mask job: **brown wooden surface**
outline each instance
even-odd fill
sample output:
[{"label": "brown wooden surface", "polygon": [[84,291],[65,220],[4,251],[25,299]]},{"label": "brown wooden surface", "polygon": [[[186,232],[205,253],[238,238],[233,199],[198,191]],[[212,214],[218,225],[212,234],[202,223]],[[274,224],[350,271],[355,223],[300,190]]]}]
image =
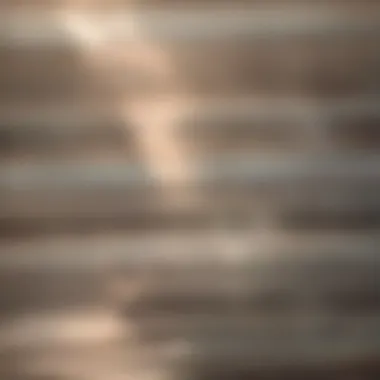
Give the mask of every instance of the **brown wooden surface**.
[{"label": "brown wooden surface", "polygon": [[[379,252],[380,198],[379,25],[379,1],[242,0],[184,1],[0,1],[0,378],[6,380],[103,380],[324,379],[377,380],[380,366],[380,267]],[[89,21],[106,9],[92,31],[110,32],[104,21],[121,10],[133,10],[139,34],[123,31],[93,49],[62,16],[52,23],[54,8],[86,10]],[[175,156],[180,158],[186,171],[185,182],[159,175]],[[173,115],[177,116],[169,141],[163,132]],[[167,148],[150,151],[143,138],[154,145],[161,143]],[[191,197],[174,201],[174,194],[189,193]]]}]

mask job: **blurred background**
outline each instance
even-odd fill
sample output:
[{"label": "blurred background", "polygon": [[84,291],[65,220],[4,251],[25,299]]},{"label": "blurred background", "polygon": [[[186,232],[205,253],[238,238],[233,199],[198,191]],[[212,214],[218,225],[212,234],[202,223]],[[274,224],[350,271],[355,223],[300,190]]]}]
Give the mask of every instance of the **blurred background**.
[{"label": "blurred background", "polygon": [[270,380],[299,379],[374,380],[380,377],[380,52],[380,1],[374,0],[0,0],[0,378],[6,380]]}]

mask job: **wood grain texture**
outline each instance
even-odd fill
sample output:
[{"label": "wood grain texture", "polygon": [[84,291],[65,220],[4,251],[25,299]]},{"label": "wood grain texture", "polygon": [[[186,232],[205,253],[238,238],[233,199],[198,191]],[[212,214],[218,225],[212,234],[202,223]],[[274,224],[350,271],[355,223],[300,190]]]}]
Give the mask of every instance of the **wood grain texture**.
[{"label": "wood grain texture", "polygon": [[118,1],[0,1],[0,379],[9,380],[177,380],[378,379],[380,364],[380,327],[379,238],[380,215],[379,96],[379,1],[293,0]]}]

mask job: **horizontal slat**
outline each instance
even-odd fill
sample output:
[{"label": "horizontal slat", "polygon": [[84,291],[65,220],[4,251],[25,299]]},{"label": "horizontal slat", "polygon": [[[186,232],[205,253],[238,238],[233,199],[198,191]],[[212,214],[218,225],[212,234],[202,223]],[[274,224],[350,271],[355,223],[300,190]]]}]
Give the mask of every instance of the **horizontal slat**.
[{"label": "horizontal slat", "polygon": [[[204,97],[160,97],[146,102],[147,109],[151,103],[174,104],[184,110],[181,119],[193,118],[207,121],[215,119],[232,119],[241,116],[254,120],[283,118],[291,120],[320,118],[324,119],[337,118],[343,118],[380,117],[380,111],[378,106],[380,99],[374,97],[327,98],[318,102],[310,98],[290,97],[218,97],[212,98]],[[109,123],[114,119],[118,120],[118,115],[113,113],[110,103],[104,103],[87,100],[79,103],[70,102],[24,103],[14,103],[0,104],[0,129],[26,126],[30,123],[42,131],[46,128],[53,130],[63,128],[70,128],[73,124],[86,125]],[[318,128],[315,123],[305,124],[305,127]],[[144,106],[144,101],[133,101],[140,107]]]},{"label": "horizontal slat", "polygon": [[[342,11],[322,10],[313,11],[313,7],[305,9],[289,9],[285,10],[267,9],[247,9],[231,11],[222,9],[216,10],[205,10],[191,11],[178,9],[174,11],[141,11],[114,13],[92,13],[90,18],[89,13],[71,12],[71,15],[78,16],[80,23],[82,16],[84,21],[88,20],[91,30],[101,36],[101,40],[105,42],[113,39],[129,41],[136,41],[139,37],[136,27],[141,28],[143,36],[157,40],[219,39],[228,36],[254,36],[261,37],[273,34],[287,35],[302,34],[320,34],[360,32],[378,31],[378,23],[374,14],[367,15],[355,14],[356,18]],[[70,36],[69,24],[65,25],[65,14],[57,14],[51,19],[52,14],[40,12],[36,13],[28,12],[23,13],[19,12],[3,12],[0,19],[1,25],[1,44],[44,45],[75,44],[76,36]]]},{"label": "horizontal slat", "polygon": [[[184,109],[176,126],[182,139],[190,145],[192,154],[208,154],[218,152],[226,153],[231,150],[240,151],[244,150],[253,151],[298,149],[302,151],[319,146],[325,149],[332,144],[336,150],[342,147],[377,149],[380,145],[376,137],[377,125],[380,115],[377,99],[327,100],[321,104],[299,99],[270,99],[266,100],[255,98],[201,99],[177,100],[179,107]],[[79,157],[101,160],[113,158],[121,160],[139,151],[134,142],[138,128],[107,110],[96,104],[73,107],[63,104],[59,106],[15,107],[0,108],[0,142],[4,155],[15,160],[36,157],[55,158],[60,157],[66,158],[75,154]],[[165,103],[171,100],[157,100]]]},{"label": "horizontal slat", "polygon": [[[109,346],[103,343],[79,348],[65,347],[52,348],[48,347],[33,350],[27,349],[18,354],[17,358],[37,370],[33,371],[39,379],[48,372],[67,379],[90,378],[94,380],[102,380],[104,372],[109,376],[123,378],[130,376],[137,380],[149,378],[160,379],[172,376],[176,378],[186,376],[212,380],[227,380],[237,376],[242,380],[249,379],[253,377],[259,379],[269,377],[274,380],[294,379],[313,378],[317,380],[332,380],[340,377],[357,375],[361,380],[371,380],[378,377],[380,371],[376,360],[377,356],[371,354],[367,357],[362,356],[348,361],[342,357],[334,361],[323,360],[323,366],[318,362],[308,363],[289,360],[286,364],[280,365],[261,363],[256,357],[248,361],[233,363],[234,358],[230,361],[226,361],[222,358],[209,364],[194,362],[191,366],[187,360],[183,366],[174,364],[170,359],[178,356],[178,352],[186,352],[186,345],[173,343],[163,347],[160,355],[154,350],[145,350],[138,355],[131,349]],[[27,368],[21,371],[18,365],[10,366],[8,356],[6,354],[3,361],[7,369],[1,373],[8,378],[15,378],[16,374],[23,379],[31,376]]]},{"label": "horizontal slat", "polygon": [[[378,180],[378,161],[376,156],[369,158],[365,157],[324,155],[324,157],[289,155],[253,156],[222,157],[217,160],[203,162],[195,175],[189,178],[189,183],[211,185],[213,191],[218,190],[218,186],[227,186],[227,189],[239,188],[243,185],[253,189],[269,186],[279,186],[296,185],[300,188],[307,189],[309,184],[315,185],[315,181],[326,180],[326,185],[331,184],[337,186],[339,182],[357,184],[363,183],[363,190],[366,184],[376,184]],[[48,163],[36,165],[26,164],[3,165],[0,171],[0,188],[3,193],[11,192],[15,195],[19,192],[57,191],[61,194],[66,191],[91,192],[118,191],[130,189],[132,195],[134,189],[149,189],[154,184],[153,179],[138,166],[121,162],[117,163],[92,164]],[[254,158],[253,162],[248,162],[246,158]]]},{"label": "horizontal slat", "polygon": [[[225,5],[229,6],[244,5],[260,5],[267,4],[279,6],[283,4],[290,5],[305,6],[309,6],[312,2],[314,7],[315,0],[190,0],[141,0],[131,5],[135,7],[144,6],[148,6],[153,8],[158,7],[173,7],[177,6],[181,8],[197,8],[207,6]],[[70,0],[1,0],[0,7],[6,9],[29,8],[56,8],[60,6],[67,7],[74,9],[80,7],[86,6],[95,10],[98,6],[101,9],[113,9],[116,7],[124,7],[129,8],[131,4],[130,0],[92,0],[84,2],[74,2]],[[373,0],[320,0],[317,2],[323,6],[335,6],[340,7],[343,5],[348,8],[360,9],[364,7],[373,5]]]},{"label": "horizontal slat", "polygon": [[[221,206],[206,210],[193,207],[189,210],[179,211],[168,208],[164,210],[157,210],[151,206],[134,206],[126,210],[126,206],[120,210],[121,206],[115,212],[108,204],[100,210],[83,206],[82,204],[75,204],[76,210],[72,204],[63,211],[54,209],[53,212],[31,212],[29,207],[28,211],[8,213],[0,220],[0,238],[5,239],[29,236],[45,236],[69,233],[77,234],[110,231],[140,232],[145,231],[171,231],[176,232],[192,229],[196,230],[207,229],[216,225],[224,225],[233,228],[245,228],[249,226],[254,229],[263,227],[281,229],[285,231],[344,231],[348,233],[377,228],[380,224],[379,207],[370,203],[358,204],[353,208],[346,208],[338,210],[319,210],[313,209],[285,211],[271,207],[266,204],[257,207],[265,208],[267,205],[270,211],[257,213],[254,207],[247,208],[246,204],[237,209],[234,205],[228,205],[227,210]],[[236,208],[233,212],[230,210]]]},{"label": "horizontal slat", "polygon": [[274,265],[278,260],[284,262],[301,261],[311,264],[317,260],[325,261],[360,260],[367,262],[376,257],[375,253],[380,237],[377,229],[348,234],[344,232],[284,233],[280,231],[231,231],[223,229],[206,229],[198,231],[187,230],[174,234],[169,231],[163,232],[154,231],[147,233],[103,233],[41,237],[37,238],[22,238],[15,240],[2,241],[2,253],[0,257],[0,266],[6,273],[29,272],[81,271],[89,273],[103,271],[104,275],[109,279],[129,268],[149,268],[156,265],[157,269],[174,268],[186,270],[192,266],[206,267],[213,263],[218,263],[227,267],[231,264],[244,264],[248,261]]},{"label": "horizontal slat", "polygon": [[[378,168],[379,159],[376,154],[371,156],[359,155],[343,155],[331,154],[322,156],[292,154],[287,155],[269,155],[251,156],[256,159],[249,162],[246,155],[241,156],[237,155],[226,156],[203,162],[195,174],[188,180],[209,183],[219,183],[223,182],[230,185],[235,183],[259,184],[263,181],[272,181],[279,184],[289,181],[326,179],[335,180],[364,180],[379,180]],[[84,164],[76,165],[69,162],[64,164],[51,162],[41,165],[34,165],[33,163],[8,165],[4,164],[0,168],[0,185],[3,191],[16,191],[22,187],[26,190],[58,189],[62,190],[77,189],[86,189],[91,184],[91,189],[118,189],[138,185],[147,186],[151,180],[144,172],[141,166],[131,165],[106,163],[101,165]]]},{"label": "horizontal slat", "polygon": [[[380,312],[380,283],[375,275],[380,269],[375,249],[347,248],[349,242],[340,242],[341,247],[321,247],[321,257],[316,249],[309,246],[293,254],[287,246],[282,251],[280,247],[270,248],[234,263],[233,251],[227,259],[222,247],[216,249],[212,243],[203,245],[200,251],[208,260],[214,260],[215,268],[198,262],[197,267],[200,272],[208,272],[210,284],[205,282],[205,273],[199,276],[187,257],[180,265],[173,259],[164,265],[158,262],[157,256],[165,257],[164,244],[158,253],[150,246],[150,257],[130,257],[140,252],[129,249],[129,256],[124,257],[117,251],[118,256],[107,257],[107,248],[102,240],[95,253],[88,252],[82,253],[75,252],[79,257],[73,258],[69,246],[86,250],[89,244],[63,244],[58,240],[59,247],[50,250],[51,256],[46,255],[47,244],[41,244],[40,252],[36,252],[36,243],[29,243],[30,250],[18,252],[17,257],[8,257],[13,250],[3,245],[0,273],[0,314],[2,318],[30,312],[68,309],[80,306],[108,306],[124,317],[138,320],[143,323],[157,317],[165,325],[165,319],[182,321],[191,326],[215,315],[224,315],[233,318],[251,315],[253,321],[264,316],[272,317],[291,313],[320,312],[336,315],[367,315]],[[125,269],[124,277],[112,270],[115,266],[118,270],[123,261]],[[245,242],[245,249],[254,249],[254,242]],[[185,255],[189,253],[179,249],[175,253]],[[129,247],[129,239],[119,251]],[[192,248],[202,245],[190,242]],[[57,253],[62,251],[67,257],[61,257]],[[377,243],[379,239],[373,238],[370,243]],[[153,332],[159,327],[152,325]],[[165,328],[170,332],[170,324]]]},{"label": "horizontal slat", "polygon": [[[271,4],[269,6],[285,4],[290,5],[307,6],[316,1],[312,0],[190,0],[141,0],[131,5],[136,6],[149,6],[153,8],[169,6],[172,7],[176,6],[183,8],[189,7],[190,8],[217,5],[226,5],[233,6],[236,4],[240,5]],[[77,2],[69,0],[2,0],[0,5],[8,9],[24,7],[37,8],[54,8],[60,6],[68,6],[73,8],[86,6],[95,9],[98,7],[102,8],[127,7],[131,6],[130,0],[92,0],[84,2]],[[323,6],[342,6],[343,4],[347,7],[360,8],[372,5],[373,0],[320,0],[317,2]]]},{"label": "horizontal slat", "polygon": [[[6,202],[2,206],[2,219],[52,218],[57,222],[62,218],[94,218],[94,221],[124,218],[134,218],[139,214],[146,217],[151,216],[174,217],[196,215],[208,219],[214,215],[234,217],[254,215],[258,205],[265,215],[280,215],[285,212],[285,219],[298,218],[291,213],[315,215],[323,219],[331,215],[345,215],[350,220],[356,216],[362,218],[369,212],[374,218],[378,213],[379,201],[376,195],[379,183],[377,158],[348,156],[315,158],[295,157],[258,158],[248,163],[245,156],[240,160],[226,159],[208,163],[198,171],[199,177],[189,181],[196,186],[206,186],[206,193],[201,191],[195,203],[187,205],[183,210],[178,210],[169,203],[162,204],[154,191],[156,184],[140,168],[125,164],[43,164],[5,165],[0,172],[0,190]],[[315,202],[310,203],[310,196],[314,196]],[[343,222],[344,218],[340,216],[339,223]],[[322,180],[325,186],[320,186]]]},{"label": "horizontal slat", "polygon": [[[212,94],[242,93],[314,95],[376,94],[379,89],[377,70],[379,59],[376,34],[352,36],[336,33],[327,39],[318,35],[292,39],[281,31],[275,39],[265,36],[256,40],[249,36],[236,41],[233,34],[238,25],[259,25],[263,22],[273,23],[272,27],[283,24],[278,22],[279,15],[269,13],[262,16],[247,12],[217,17],[216,24],[226,16],[224,30],[228,26],[232,35],[226,35],[217,43],[202,36],[199,42],[181,43],[156,42],[160,34],[153,30],[154,41],[148,41],[144,30],[144,40],[139,41],[137,36],[128,47],[120,46],[120,37],[110,37],[112,41],[99,44],[89,50],[85,46],[72,46],[71,50],[54,45],[52,50],[36,46],[37,50],[21,48],[12,43],[0,56],[4,75],[0,77],[2,100],[37,97],[44,99],[54,96],[61,99],[72,96],[85,97],[95,93],[117,96],[126,96],[131,92],[142,95],[177,92]],[[183,11],[183,18],[192,20],[192,16]],[[80,36],[72,37],[77,44],[81,43]],[[29,65],[25,66],[23,56],[29,57]],[[111,20],[106,28],[111,28],[117,20]],[[189,26],[190,30],[199,30],[198,26]],[[295,19],[303,20],[302,15],[295,15]],[[161,26],[165,27],[171,23],[163,21]],[[46,32],[46,39],[55,34]],[[367,28],[368,19],[362,21]],[[194,15],[195,23],[200,21]],[[207,24],[214,24],[206,18]],[[329,11],[325,17],[331,17]],[[174,25],[178,22],[175,16]],[[57,64],[58,56],[62,56]],[[95,26],[96,33],[99,28]],[[131,38],[137,33],[133,32]]]},{"label": "horizontal slat", "polygon": [[[174,371],[176,364],[191,362],[193,371],[209,368],[215,370],[217,364],[234,368],[265,369],[269,365],[279,365],[284,368],[298,368],[304,365],[318,365],[322,361],[328,368],[331,364],[343,361],[348,357],[362,357],[375,355],[378,345],[373,335],[376,330],[373,320],[367,319],[362,320],[348,319],[340,321],[343,332],[339,335],[339,339],[328,334],[313,333],[312,331],[329,327],[328,321],[312,324],[309,329],[301,324],[291,329],[291,335],[285,324],[281,335],[281,328],[277,326],[277,333],[270,328],[267,334],[263,333],[261,344],[256,340],[251,339],[232,341],[228,345],[213,341],[202,340],[180,344],[175,341],[151,347],[145,347],[141,343],[140,356],[134,354],[136,349],[128,346],[110,345],[111,339],[101,338],[101,332],[109,331],[112,336],[121,328],[109,317],[95,314],[92,323],[86,318],[86,313],[74,313],[61,316],[50,315],[40,319],[15,321],[12,326],[4,325],[8,329],[3,332],[3,347],[30,348],[31,341],[38,354],[38,349],[48,349],[40,359],[34,355],[26,363],[34,363],[34,369],[44,370],[46,364],[51,363],[49,367],[56,374],[91,374],[89,367],[105,371],[118,368],[121,374],[128,370],[122,364],[131,354],[140,364],[144,358],[152,363],[171,364]],[[101,343],[104,345],[103,355],[89,365],[88,358],[95,358]],[[76,339],[74,334],[79,328],[77,349],[73,348]],[[44,322],[44,327],[40,333],[40,340],[36,333]],[[87,336],[91,326],[94,338]],[[300,322],[308,323],[307,318],[300,318]],[[58,325],[65,327],[60,329],[52,328]],[[87,364],[85,370],[79,363]],[[92,378],[98,379],[94,370]],[[91,318],[91,314],[87,313],[87,318]]]}]

